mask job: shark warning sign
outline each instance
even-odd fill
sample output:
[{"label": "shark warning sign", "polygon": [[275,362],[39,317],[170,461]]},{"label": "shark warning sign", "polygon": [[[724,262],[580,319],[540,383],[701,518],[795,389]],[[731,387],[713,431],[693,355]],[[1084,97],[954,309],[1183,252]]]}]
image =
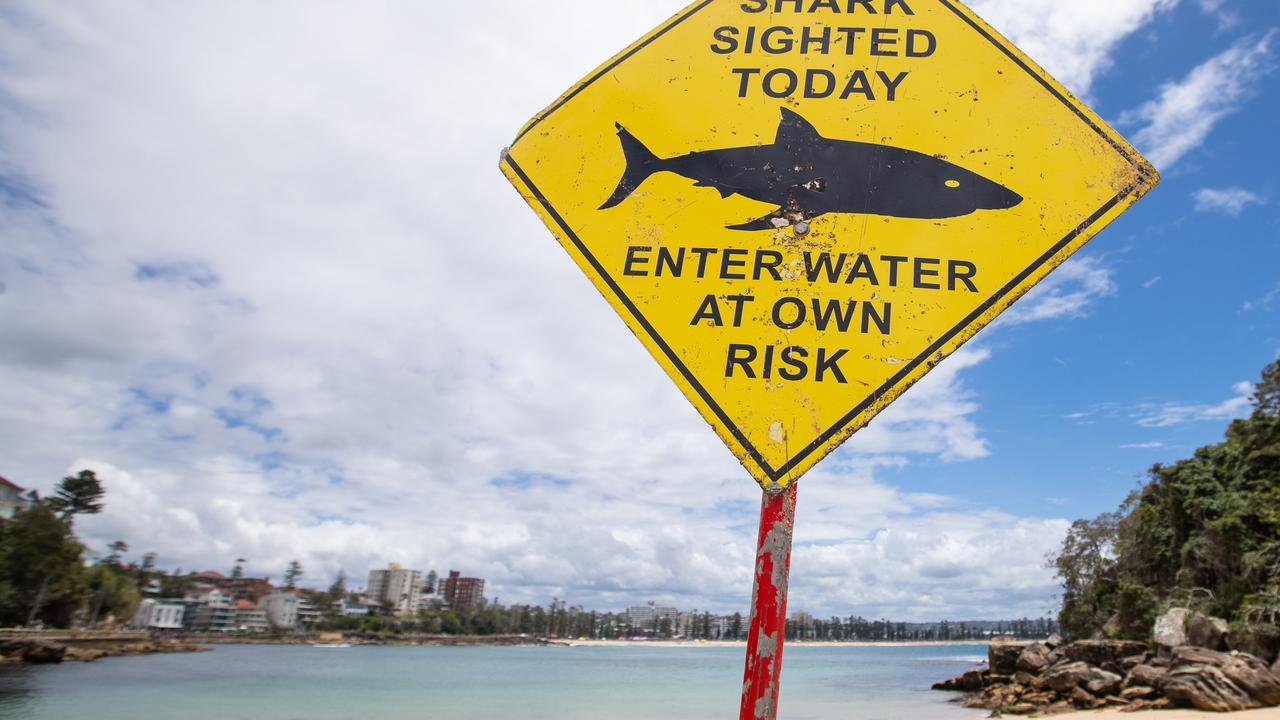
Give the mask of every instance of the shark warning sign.
[{"label": "shark warning sign", "polygon": [[626,323],[766,491],[788,486],[1008,307],[1156,184],[1157,173],[1124,139],[964,5],[953,0],[709,0],[697,2],[593,72],[526,125],[502,157],[502,170]]}]

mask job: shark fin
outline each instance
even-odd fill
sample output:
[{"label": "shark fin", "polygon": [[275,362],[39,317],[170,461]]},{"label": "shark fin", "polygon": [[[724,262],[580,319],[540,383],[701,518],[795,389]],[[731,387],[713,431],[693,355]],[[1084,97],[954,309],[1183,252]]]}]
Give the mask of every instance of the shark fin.
[{"label": "shark fin", "polygon": [[779,145],[794,147],[807,145],[823,139],[819,131],[808,121],[797,113],[783,106],[781,110],[781,121],[779,125],[775,142]]},{"label": "shark fin", "polygon": [[787,226],[791,224],[789,220],[783,215],[783,207],[779,209],[755,220],[736,225],[726,226],[730,230],[749,231],[772,230]]},{"label": "shark fin", "polygon": [[613,194],[599,209],[603,210],[614,207],[624,201],[633,192],[651,175],[661,170],[662,161],[640,141],[620,124],[615,123],[626,163],[623,175]]},{"label": "shark fin", "polygon": [[715,188],[718,191],[722,199],[727,198],[737,192],[736,190],[717,185],[710,181],[699,181],[694,184],[695,187]]}]

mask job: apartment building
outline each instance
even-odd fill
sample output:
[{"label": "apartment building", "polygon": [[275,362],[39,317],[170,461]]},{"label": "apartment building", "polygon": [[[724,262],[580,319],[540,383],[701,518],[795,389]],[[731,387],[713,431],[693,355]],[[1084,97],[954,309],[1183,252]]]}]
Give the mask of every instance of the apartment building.
[{"label": "apartment building", "polygon": [[462,577],[459,571],[451,570],[442,585],[441,597],[449,607],[456,609],[482,605],[486,602],[483,594],[485,582],[482,578]]},{"label": "apartment building", "polygon": [[371,570],[369,574],[367,593],[369,600],[376,602],[395,615],[404,616],[411,616],[417,612],[424,577],[421,571],[405,568],[393,563],[385,569]]}]

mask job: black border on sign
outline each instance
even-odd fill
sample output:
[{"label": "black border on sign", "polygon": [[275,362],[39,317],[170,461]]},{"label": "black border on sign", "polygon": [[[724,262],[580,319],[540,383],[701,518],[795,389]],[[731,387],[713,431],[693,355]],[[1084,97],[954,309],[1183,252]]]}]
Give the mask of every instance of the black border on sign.
[{"label": "black border on sign", "polygon": [[[774,469],[724,411],[575,233],[512,156],[509,152],[503,159],[527,187],[532,195],[569,239],[686,381],[714,413],[769,479],[775,482],[838,434],[851,422],[990,309],[1142,185],[1141,179],[1114,196],[967,316],[824,432],[794,455],[781,467]],[[1130,153],[1060,91],[979,24],[956,7],[951,0],[937,0],[991,43],[1082,120],[1143,175],[1143,169]],[[579,93],[660,37],[710,4],[713,0],[705,1],[684,13],[572,90],[530,123],[517,137],[516,142]]]}]

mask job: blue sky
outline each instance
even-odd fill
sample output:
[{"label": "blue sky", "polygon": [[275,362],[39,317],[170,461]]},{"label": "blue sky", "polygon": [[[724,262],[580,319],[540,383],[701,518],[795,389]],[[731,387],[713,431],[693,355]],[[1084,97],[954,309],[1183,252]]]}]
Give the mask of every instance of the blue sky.
[{"label": "blue sky", "polygon": [[[1156,462],[1171,462],[1221,437],[1227,415],[1212,410],[1240,394],[1233,386],[1256,379],[1260,367],[1280,354],[1280,291],[1280,218],[1274,167],[1280,152],[1274,133],[1280,74],[1259,70],[1203,141],[1176,161],[1162,164],[1162,184],[1081,253],[1107,270],[1114,288],[1089,304],[1086,317],[1065,322],[994,329],[981,338],[997,351],[966,378],[983,403],[973,419],[986,430],[993,450],[989,457],[957,465],[914,465],[894,478],[905,487],[937,492],[958,481],[991,504],[1018,514],[1086,516],[1113,509]],[[1110,70],[1100,75],[1089,93],[1091,105],[1132,140],[1143,124],[1123,119],[1163,85],[1182,81],[1203,63],[1237,47],[1261,42],[1280,21],[1280,5],[1257,3],[1222,3],[1216,13],[1197,3],[1184,3],[1162,14],[1117,47]],[[1234,191],[1240,203],[1196,201],[1204,190]],[[1214,79],[1221,87],[1233,82],[1230,74]]]},{"label": "blue sky", "polygon": [[[679,8],[669,1],[511,3],[491,0],[447,7],[403,2],[353,7],[244,3],[150,5],[17,2],[0,9],[0,448],[0,475],[46,493],[62,475],[90,466],[107,482],[107,512],[76,523],[94,549],[124,538],[135,552],[156,551],[164,568],[228,569],[243,556],[251,572],[277,577],[297,557],[314,585],[326,585],[340,568],[356,579],[385,562],[482,575],[501,600],[547,603],[553,596],[602,609],[651,599],[720,612],[746,608],[758,490],[495,169],[499,152],[526,120],[578,78]],[[918,620],[1033,615],[1054,611],[1054,579],[1043,563],[1072,520],[1115,508],[1153,462],[1174,460],[1219,437],[1230,419],[1248,412],[1248,383],[1280,352],[1280,201],[1274,119],[1280,104],[1280,5],[1242,0],[979,0],[972,5],[1138,145],[1161,168],[1164,183],[803,481],[791,604],[812,611]]]}]

